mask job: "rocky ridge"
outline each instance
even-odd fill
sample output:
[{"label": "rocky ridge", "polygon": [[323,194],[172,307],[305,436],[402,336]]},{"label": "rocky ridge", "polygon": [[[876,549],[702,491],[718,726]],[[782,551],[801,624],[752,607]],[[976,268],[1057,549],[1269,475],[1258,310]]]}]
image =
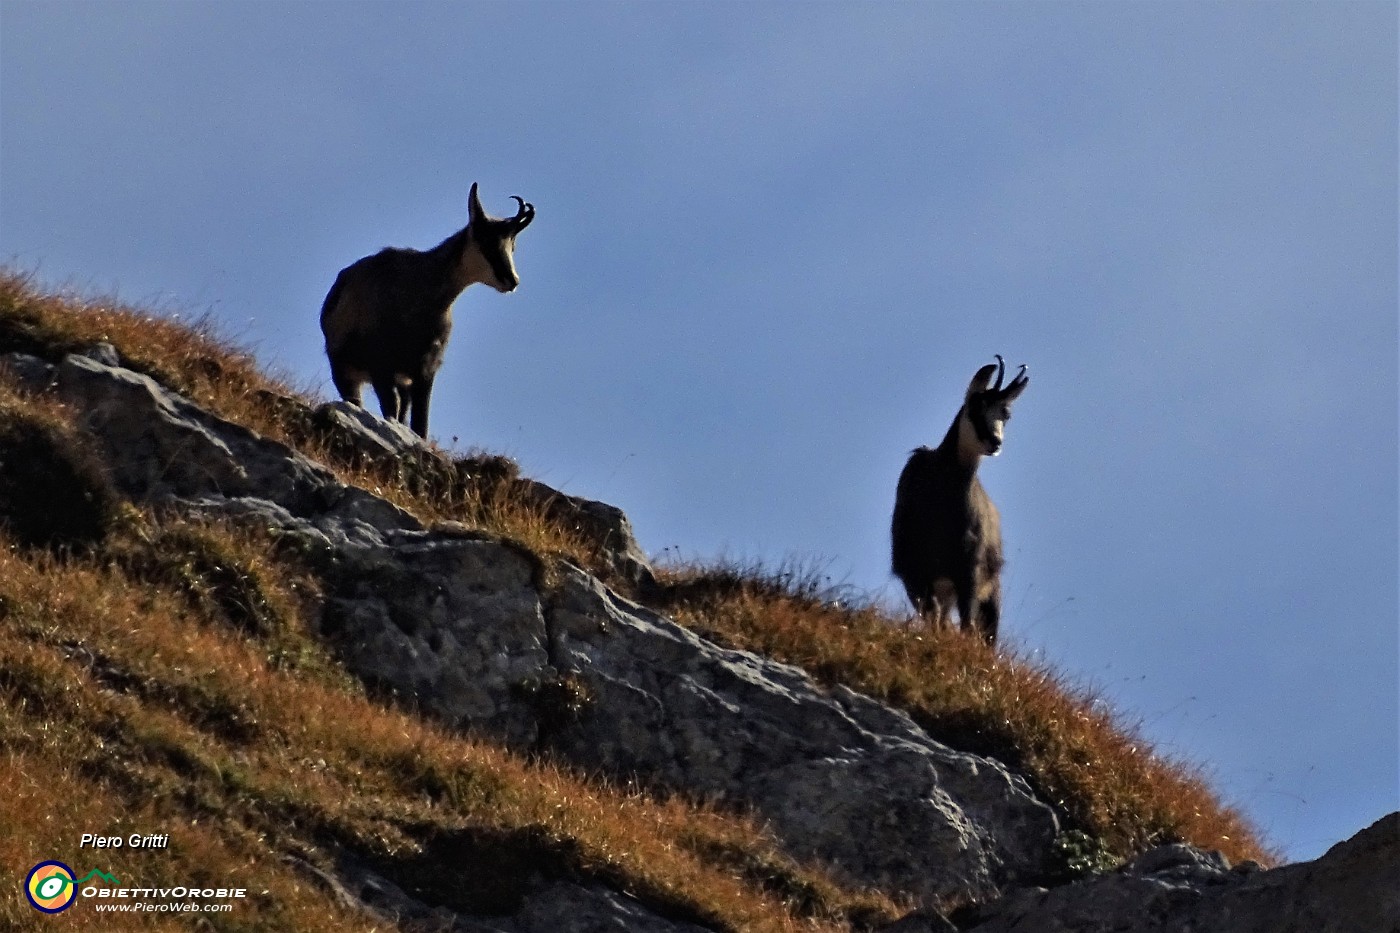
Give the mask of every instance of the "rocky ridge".
[{"label": "rocky ridge", "polygon": [[[320,632],[349,669],[376,690],[462,729],[489,735],[517,749],[551,751],[581,768],[753,808],[795,856],[830,863],[845,880],[905,894],[920,904],[949,900],[979,904],[950,921],[928,910],[901,920],[898,929],[1037,930],[1395,930],[1400,902],[1384,880],[1400,877],[1397,820],[1384,821],[1313,864],[1258,872],[1183,845],[1152,851],[1114,874],[1052,889],[1041,888],[1060,825],[1022,777],[992,759],[960,752],[935,741],[904,713],[849,690],[822,688],[799,669],[708,642],[573,565],[550,568],[522,547],[450,522],[430,527],[371,492],[341,483],[328,469],[277,442],[215,416],[128,367],[109,345],[53,363],[15,353],[0,358],[0,366],[34,388],[53,392],[78,410],[123,495],[193,516],[219,516],[261,524],[312,558],[328,584]],[[572,929],[677,930],[694,928],[653,914],[617,891],[541,880],[512,917],[466,917],[418,903],[371,870],[347,860],[334,878],[309,868],[319,881],[369,912],[433,928],[517,932]],[[531,483],[532,495],[601,542],[609,569],[644,590],[652,574],[622,512]],[[316,411],[365,456],[430,455],[409,432],[341,402]]]}]

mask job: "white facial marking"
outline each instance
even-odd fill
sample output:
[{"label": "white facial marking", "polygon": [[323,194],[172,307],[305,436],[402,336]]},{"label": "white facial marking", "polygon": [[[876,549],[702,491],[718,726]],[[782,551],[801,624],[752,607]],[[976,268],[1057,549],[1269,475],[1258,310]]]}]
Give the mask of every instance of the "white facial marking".
[{"label": "white facial marking", "polygon": [[1004,410],[997,412],[989,412],[987,426],[997,445],[997,449],[989,451],[989,455],[996,456],[1000,454],[1000,446],[1004,441],[1006,414]]},{"label": "white facial marking", "polygon": [[514,248],[515,242],[513,236],[504,243],[503,250],[509,274],[511,275],[515,283],[518,284],[519,279],[514,260]]},{"label": "white facial marking", "polygon": [[509,281],[503,282],[498,279],[493,270],[491,276],[491,286],[501,293],[512,291],[519,283],[519,278],[513,258],[514,242],[514,237],[506,237],[501,242],[501,254],[504,259]]},{"label": "white facial marking", "polygon": [[515,243],[513,235],[502,238],[494,252],[498,259],[503,260],[507,281],[503,281],[497,276],[495,265],[487,258],[486,251],[492,247],[474,241],[466,254],[467,272],[472,281],[480,282],[488,285],[499,292],[506,293],[511,291],[519,285],[519,276],[515,266],[513,252]]},{"label": "white facial marking", "polygon": [[[959,443],[963,457],[990,456],[999,455],[1005,434],[1005,425],[1010,415],[1008,405],[994,405],[983,409],[979,416],[968,411],[962,419],[959,436]],[[974,418],[981,418],[980,426],[988,436],[985,440],[983,435],[972,422]]]}]

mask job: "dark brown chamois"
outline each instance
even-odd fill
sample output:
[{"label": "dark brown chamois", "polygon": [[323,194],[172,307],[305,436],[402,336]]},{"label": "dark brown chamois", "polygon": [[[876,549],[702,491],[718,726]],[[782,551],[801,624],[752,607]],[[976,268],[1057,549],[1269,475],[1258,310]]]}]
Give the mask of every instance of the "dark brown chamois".
[{"label": "dark brown chamois", "polygon": [[938,448],[921,447],[913,451],[899,478],[891,528],[893,573],[900,578],[917,613],[934,627],[949,627],[955,602],[963,630],[976,629],[990,643],[995,643],[1000,619],[1000,572],[1003,562],[999,513],[975,474],[981,457],[999,454],[1011,405],[1029,383],[1025,365],[1003,389],[1004,362],[999,354],[996,363],[980,367],[968,386],[965,401]]},{"label": "dark brown chamois", "polygon": [[362,384],[371,383],[387,420],[410,421],[413,432],[427,437],[430,393],[452,328],[451,305],[470,284],[481,282],[507,294],[520,284],[513,257],[516,235],[534,219],[534,206],[514,195],[520,206],[514,218],[500,219],[489,217],[481,206],[475,182],[468,198],[469,224],[429,251],[388,247],[341,270],[323,304],[321,321],[333,382],[344,399],[359,406]]}]

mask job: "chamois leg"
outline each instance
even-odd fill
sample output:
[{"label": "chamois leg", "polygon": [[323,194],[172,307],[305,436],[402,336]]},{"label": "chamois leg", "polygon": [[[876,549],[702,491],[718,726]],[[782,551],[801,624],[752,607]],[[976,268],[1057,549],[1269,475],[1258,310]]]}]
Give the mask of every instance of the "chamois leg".
[{"label": "chamois leg", "polygon": [[404,407],[401,391],[394,378],[390,377],[375,379],[372,384],[379,401],[382,415],[385,420],[396,421],[402,421],[401,411]]},{"label": "chamois leg", "polygon": [[945,618],[945,607],[941,604],[936,588],[931,584],[921,587],[912,587],[906,584],[906,593],[918,619],[926,627],[934,630],[943,626]]},{"label": "chamois leg", "polygon": [[931,593],[922,591],[903,580],[907,598],[914,609],[915,616],[925,621],[931,606]]},{"label": "chamois leg", "polygon": [[426,375],[414,380],[411,391],[411,429],[421,437],[427,439],[429,400],[432,389],[434,376]]},{"label": "chamois leg", "polygon": [[978,582],[972,574],[959,579],[956,585],[957,594],[956,598],[961,630],[965,632],[979,627],[977,616],[980,605],[977,600]]},{"label": "chamois leg", "polygon": [[[976,591],[976,601],[974,607],[976,614],[972,621],[972,626],[984,639],[989,644],[995,644],[999,626],[1001,597],[999,578],[994,574],[979,581],[980,585]],[[965,621],[964,628],[968,627]]]},{"label": "chamois leg", "polygon": [[362,406],[361,395],[361,382],[346,369],[332,364],[332,380],[337,390],[344,400],[358,406]]},{"label": "chamois leg", "polygon": [[929,625],[932,630],[943,631],[951,629],[953,625],[952,616],[953,608],[956,603],[956,594],[952,582],[945,578],[940,578],[933,583],[930,588],[930,596],[928,602],[931,614],[928,618]]},{"label": "chamois leg", "polygon": [[978,622],[981,635],[990,644],[995,644],[998,632],[1000,612],[1000,602],[999,597],[983,600],[979,605]]}]

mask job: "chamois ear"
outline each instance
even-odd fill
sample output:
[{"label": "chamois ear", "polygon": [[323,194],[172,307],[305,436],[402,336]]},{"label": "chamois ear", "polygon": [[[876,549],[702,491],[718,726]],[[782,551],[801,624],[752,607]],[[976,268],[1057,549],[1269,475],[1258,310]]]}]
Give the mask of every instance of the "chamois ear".
[{"label": "chamois ear", "polygon": [[1028,384],[1027,366],[1022,364],[1018,373],[1002,392],[1004,401],[1008,404],[1016,399],[1022,392]]},{"label": "chamois ear", "polygon": [[988,391],[992,380],[998,369],[997,364],[989,364],[980,368],[971,380],[965,395],[965,399],[970,399],[973,395]]},{"label": "chamois ear", "polygon": [[469,195],[469,219],[473,223],[484,218],[485,214],[479,198],[478,189],[478,184],[473,182]]}]

